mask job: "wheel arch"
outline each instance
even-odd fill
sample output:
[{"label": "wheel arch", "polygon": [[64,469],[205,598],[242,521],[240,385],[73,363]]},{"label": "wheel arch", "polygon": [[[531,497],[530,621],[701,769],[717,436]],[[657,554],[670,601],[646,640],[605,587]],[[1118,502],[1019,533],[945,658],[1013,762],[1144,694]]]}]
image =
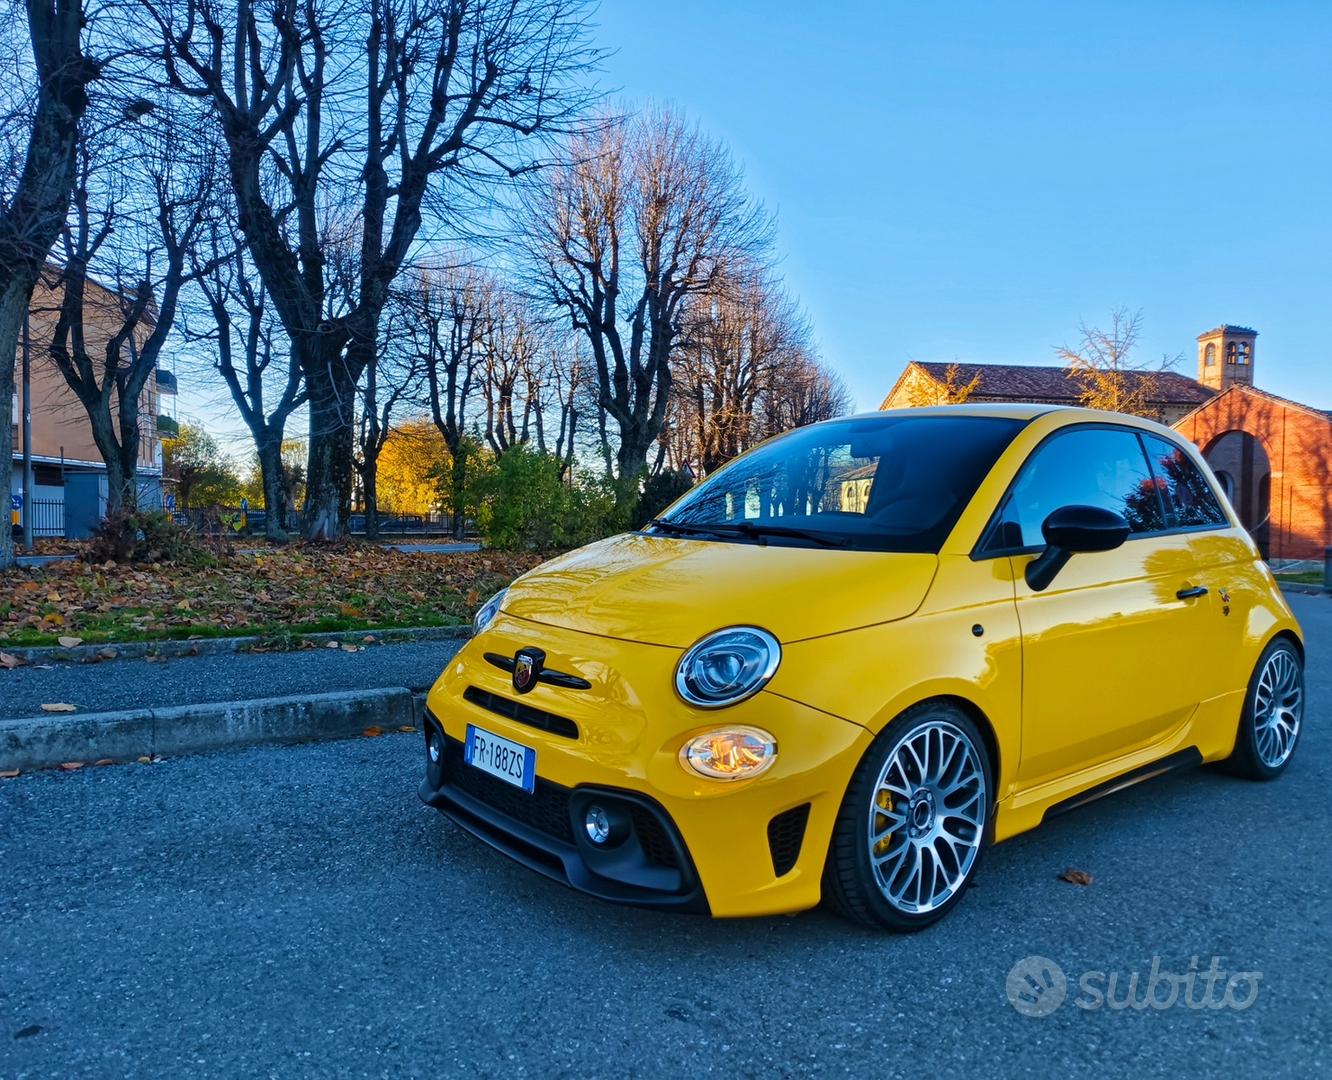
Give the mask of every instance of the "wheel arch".
[{"label": "wheel arch", "polygon": [[[941,692],[924,697],[910,703],[897,710],[888,723],[892,722],[910,710],[934,703],[948,704],[961,710],[974,722],[981,735],[991,770],[996,798],[1001,786],[1000,778],[1003,761],[997,732],[987,713],[973,700],[955,693]],[[887,727],[886,723],[879,731]]]}]

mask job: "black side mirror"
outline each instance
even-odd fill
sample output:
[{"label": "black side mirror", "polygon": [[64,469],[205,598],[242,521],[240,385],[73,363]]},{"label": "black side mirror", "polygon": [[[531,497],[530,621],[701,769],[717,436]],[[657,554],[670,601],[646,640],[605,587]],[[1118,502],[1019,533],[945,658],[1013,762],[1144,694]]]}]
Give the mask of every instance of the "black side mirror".
[{"label": "black side mirror", "polygon": [[1042,533],[1046,543],[1044,551],[1025,568],[1025,579],[1032,591],[1042,591],[1048,587],[1073,554],[1107,551],[1120,547],[1129,536],[1129,524],[1121,514],[1103,508],[1083,505],[1070,505],[1052,511],[1042,524]]}]

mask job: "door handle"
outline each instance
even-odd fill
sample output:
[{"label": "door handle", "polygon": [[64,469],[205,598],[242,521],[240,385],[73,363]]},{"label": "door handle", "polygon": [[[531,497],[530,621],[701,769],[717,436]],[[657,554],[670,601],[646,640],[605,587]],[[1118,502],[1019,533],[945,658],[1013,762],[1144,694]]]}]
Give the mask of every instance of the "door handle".
[{"label": "door handle", "polygon": [[1177,598],[1183,600],[1198,598],[1207,595],[1209,588],[1202,586],[1179,589],[1176,593]]}]

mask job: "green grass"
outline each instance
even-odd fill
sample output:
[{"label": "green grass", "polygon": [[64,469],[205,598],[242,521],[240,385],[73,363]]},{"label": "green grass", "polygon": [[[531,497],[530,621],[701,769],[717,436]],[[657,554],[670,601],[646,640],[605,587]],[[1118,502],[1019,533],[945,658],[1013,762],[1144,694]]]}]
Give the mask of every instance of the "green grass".
[{"label": "green grass", "polygon": [[1275,576],[1278,580],[1292,583],[1322,585],[1324,581],[1324,573],[1320,571],[1304,571],[1296,573],[1276,573]]},{"label": "green grass", "polygon": [[[310,634],[371,631],[404,628],[465,626],[465,621],[433,611],[420,611],[386,619],[335,617],[330,616],[304,622],[258,623],[235,627],[220,626],[214,623],[180,624],[149,632],[110,618],[70,633],[89,645],[153,641],[253,637],[298,643],[297,639]],[[0,647],[35,647],[57,645],[60,634],[48,633],[25,629],[13,633]]]}]

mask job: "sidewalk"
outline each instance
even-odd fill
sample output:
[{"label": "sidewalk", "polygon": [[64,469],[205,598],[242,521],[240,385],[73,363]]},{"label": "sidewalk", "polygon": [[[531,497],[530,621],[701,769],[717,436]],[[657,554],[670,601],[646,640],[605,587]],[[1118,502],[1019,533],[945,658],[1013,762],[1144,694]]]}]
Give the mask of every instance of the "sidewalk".
[{"label": "sidewalk", "polygon": [[160,662],[124,659],[92,665],[60,663],[44,668],[35,665],[0,672],[0,720],[43,716],[42,704],[63,703],[77,705],[77,714],[142,709],[396,687],[421,692],[429,687],[461,644],[459,640],[434,640],[396,644],[370,645],[355,653],[330,648],[268,653],[250,653],[176,658]]}]

